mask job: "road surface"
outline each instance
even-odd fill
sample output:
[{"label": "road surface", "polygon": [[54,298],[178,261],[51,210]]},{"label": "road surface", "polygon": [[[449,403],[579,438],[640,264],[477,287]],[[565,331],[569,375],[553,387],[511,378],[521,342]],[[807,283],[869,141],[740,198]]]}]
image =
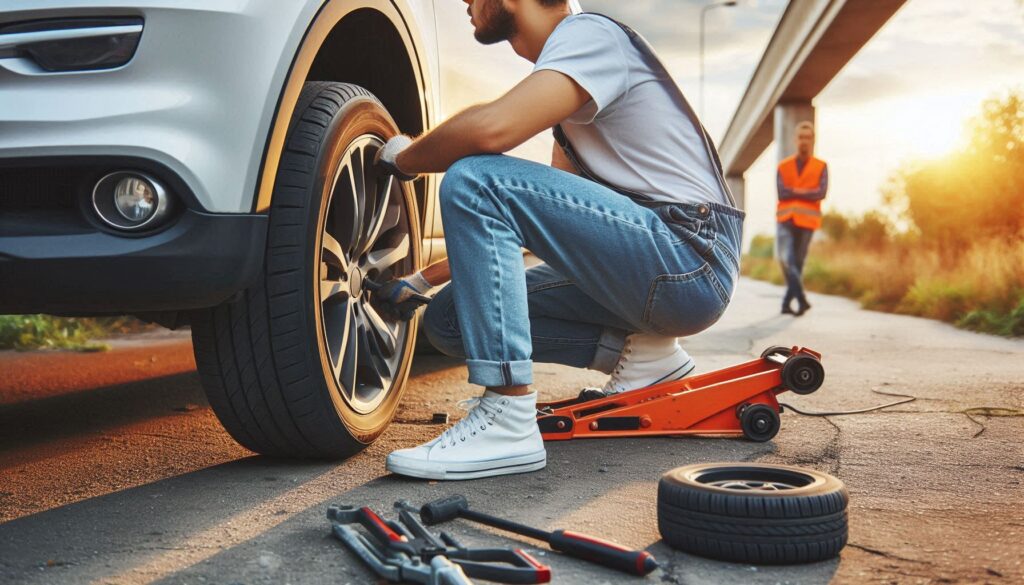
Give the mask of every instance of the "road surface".
[{"label": "road surface", "polygon": [[[117,342],[108,354],[0,354],[0,583],[86,583],[359,584],[377,581],[329,535],[323,511],[332,503],[363,503],[385,512],[397,498],[421,502],[452,493],[464,493],[475,507],[546,528],[569,527],[653,551],[664,567],[645,579],[628,578],[551,553],[530,540],[517,541],[462,522],[448,528],[474,546],[522,545],[552,565],[555,583],[1016,583],[1024,581],[1024,417],[1024,342],[973,334],[928,320],[863,311],[845,299],[814,295],[812,312],[799,319],[777,315],[781,288],[744,280],[725,318],[709,331],[685,342],[704,372],[751,358],[770,345],[804,345],[823,352],[828,379],[821,391],[809,396],[784,395],[784,401],[811,411],[853,409],[892,400],[871,390],[913,395],[916,402],[872,414],[816,418],[784,413],[781,433],[770,443],[698,438],[586,441],[550,444],[548,468],[532,474],[459,483],[418,482],[386,474],[382,462],[387,451],[431,438],[443,428],[429,423],[431,412],[459,413],[454,403],[473,394],[460,363],[436,355],[418,355],[407,397],[396,421],[383,438],[360,455],[340,464],[265,461],[235,445],[219,426],[203,398],[186,338],[176,332]],[[845,481],[850,493],[850,543],[839,560],[804,566],[762,567],[714,562],[672,551],[660,542],[655,519],[655,485],[662,472],[685,463],[740,460],[797,464],[831,472]],[[535,377],[543,398],[566,397],[603,380],[600,373],[541,365]]]}]

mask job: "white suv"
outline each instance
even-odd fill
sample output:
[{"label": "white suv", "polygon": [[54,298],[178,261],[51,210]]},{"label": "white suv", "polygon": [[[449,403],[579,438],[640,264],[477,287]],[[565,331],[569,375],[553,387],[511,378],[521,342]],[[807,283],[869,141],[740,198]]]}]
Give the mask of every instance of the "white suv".
[{"label": "white suv", "polygon": [[445,255],[434,196],[437,176],[406,184],[378,175],[371,162],[385,140],[399,131],[416,134],[438,123],[441,102],[438,29],[471,41],[469,22],[437,23],[440,14],[464,16],[465,4],[455,0],[134,0],[5,0],[0,8],[0,313],[133,314],[172,327],[190,323],[199,373],[212,407],[230,434],[249,450],[276,456],[343,457],[355,453],[380,435],[394,416],[411,363],[416,323],[390,322],[374,310],[366,281],[410,273],[429,258]]}]

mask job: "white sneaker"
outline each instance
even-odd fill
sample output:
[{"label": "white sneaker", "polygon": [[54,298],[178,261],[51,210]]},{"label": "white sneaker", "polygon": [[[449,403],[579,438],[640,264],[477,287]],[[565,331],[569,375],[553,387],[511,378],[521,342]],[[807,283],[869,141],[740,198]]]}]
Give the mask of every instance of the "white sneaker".
[{"label": "white sneaker", "polygon": [[471,479],[539,470],[546,466],[546,451],[536,420],[536,392],[523,396],[507,396],[487,391],[468,412],[466,416],[435,439],[417,447],[393,451],[387,458],[386,469],[394,473],[413,477],[438,480]]},{"label": "white sneaker", "polygon": [[642,388],[664,382],[680,380],[693,372],[695,368],[694,360],[679,346],[677,338],[644,333],[636,333],[628,336],[618,362],[609,379],[601,389],[605,395],[609,395]]}]

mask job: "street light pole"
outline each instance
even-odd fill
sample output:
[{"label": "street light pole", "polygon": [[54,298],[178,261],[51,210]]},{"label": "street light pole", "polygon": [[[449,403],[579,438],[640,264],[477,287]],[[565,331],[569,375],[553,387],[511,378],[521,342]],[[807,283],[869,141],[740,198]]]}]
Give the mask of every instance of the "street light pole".
[{"label": "street light pole", "polygon": [[721,0],[702,7],[700,14],[700,55],[699,59],[700,63],[700,102],[699,106],[701,119],[704,119],[704,95],[705,73],[704,59],[705,47],[705,26],[706,14],[712,9],[719,7],[731,7],[736,6],[737,0]]}]

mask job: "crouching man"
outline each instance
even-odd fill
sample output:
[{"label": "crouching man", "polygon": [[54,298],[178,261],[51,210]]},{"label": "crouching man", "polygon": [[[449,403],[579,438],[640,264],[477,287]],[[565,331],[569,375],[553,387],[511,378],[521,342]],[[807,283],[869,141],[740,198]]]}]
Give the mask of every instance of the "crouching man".
[{"label": "crouching man", "polygon": [[[737,280],[743,213],[735,208],[711,140],[650,46],[629,28],[601,15],[572,14],[566,0],[465,0],[477,40],[487,45],[507,40],[518,55],[534,63],[533,73],[496,101],[467,109],[415,140],[402,136],[391,139],[380,152],[378,164],[405,181],[421,173],[446,172],[439,194],[449,260],[392,284],[388,292],[396,304],[452,279],[430,302],[423,321],[427,337],[443,352],[466,359],[470,382],[486,388],[466,417],[427,444],[392,452],[386,460],[389,471],[419,478],[466,479],[539,470],[546,465],[545,447],[535,421],[537,396],[531,385],[533,360],[606,371],[610,379],[598,393],[620,392],[687,376],[695,366],[676,340],[711,327],[725,311]],[[551,166],[500,155],[551,127],[557,137]],[[526,248],[545,263],[525,271],[521,249]]]}]

